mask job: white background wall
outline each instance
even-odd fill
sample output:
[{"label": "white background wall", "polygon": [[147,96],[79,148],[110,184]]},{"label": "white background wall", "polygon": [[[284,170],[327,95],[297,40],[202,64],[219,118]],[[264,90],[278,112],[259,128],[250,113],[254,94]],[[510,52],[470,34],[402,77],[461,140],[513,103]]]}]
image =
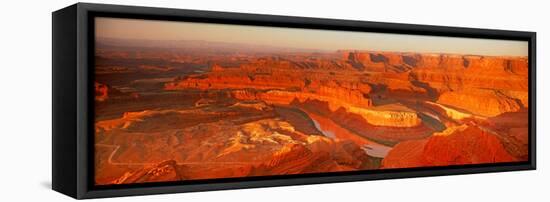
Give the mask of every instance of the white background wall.
[{"label": "white background wall", "polygon": [[[435,0],[426,1],[420,0],[379,0],[375,1],[329,0],[302,1],[294,0],[247,1],[243,0],[214,0],[126,1],[89,1],[99,3],[112,3],[133,5],[285,15],[391,22],[533,31],[538,33],[537,97],[538,107],[538,170],[532,171],[390,180],[269,188],[134,197],[126,197],[106,200],[119,201],[316,201],[394,201],[401,200],[426,202],[431,201],[524,201],[532,199],[536,201],[547,201],[550,184],[549,137],[549,109],[550,96],[546,91],[550,86],[549,72],[550,58],[550,27],[548,23],[550,7],[540,0],[506,1],[455,0],[446,2]],[[76,2],[65,0],[45,1],[5,0],[0,2],[0,62],[0,201],[66,201],[70,198],[50,190],[51,182],[51,12]]]}]

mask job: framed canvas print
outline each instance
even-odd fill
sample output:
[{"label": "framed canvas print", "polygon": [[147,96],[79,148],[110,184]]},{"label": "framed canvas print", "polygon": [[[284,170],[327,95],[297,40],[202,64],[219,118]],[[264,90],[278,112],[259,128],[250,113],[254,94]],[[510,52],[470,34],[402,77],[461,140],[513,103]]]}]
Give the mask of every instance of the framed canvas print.
[{"label": "framed canvas print", "polygon": [[88,198],[321,183],[535,169],[535,32],[526,32],[309,18],[79,3],[53,13],[53,189],[76,198]]}]

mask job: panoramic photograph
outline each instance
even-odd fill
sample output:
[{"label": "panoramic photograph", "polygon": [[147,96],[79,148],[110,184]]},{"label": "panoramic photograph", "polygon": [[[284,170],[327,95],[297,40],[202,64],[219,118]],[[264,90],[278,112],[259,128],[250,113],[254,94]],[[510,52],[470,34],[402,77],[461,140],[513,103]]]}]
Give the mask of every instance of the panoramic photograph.
[{"label": "panoramic photograph", "polygon": [[304,174],[393,169],[439,167],[462,165],[526,162],[529,156],[528,42],[520,41],[413,35],[206,23],[95,17],[95,98],[94,171],[95,185],[106,185]]}]

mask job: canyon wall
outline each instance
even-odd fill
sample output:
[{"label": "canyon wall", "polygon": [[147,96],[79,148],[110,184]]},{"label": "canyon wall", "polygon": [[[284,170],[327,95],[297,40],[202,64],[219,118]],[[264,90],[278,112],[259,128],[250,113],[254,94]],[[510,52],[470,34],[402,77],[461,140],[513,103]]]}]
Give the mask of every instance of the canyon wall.
[{"label": "canyon wall", "polygon": [[[166,55],[138,56],[155,60],[140,65],[134,64],[126,69],[110,68],[121,64],[104,64],[98,71],[104,79],[95,83],[96,114],[95,131],[95,178],[97,184],[120,184],[256,176],[336,172],[375,169],[457,165],[523,161],[528,159],[528,63],[525,57],[509,57],[362,51],[341,51],[337,53],[300,53],[233,55],[210,55],[193,61],[197,56],[182,54],[177,63],[163,63]],[[109,83],[114,74],[123,74],[120,81]]]},{"label": "canyon wall", "polygon": [[[448,54],[424,54],[410,53],[343,51],[343,60],[364,66],[366,70],[378,72],[391,72],[395,75],[406,73],[408,78],[396,79],[424,85],[440,96],[434,100],[439,103],[465,110],[475,114],[490,117],[504,113],[517,111],[521,108],[528,107],[528,59],[524,57],[490,56],[483,56]],[[382,82],[389,89],[405,89],[410,88],[407,83],[391,82]],[[388,77],[387,73],[384,77]]]},{"label": "canyon wall", "polygon": [[401,142],[393,148],[382,162],[382,168],[388,168],[426,167],[433,166],[460,165],[506,162],[516,161],[517,159],[509,154],[503,146],[496,134],[482,129],[477,126],[461,125],[462,126],[451,127],[440,133],[436,133],[432,136],[426,139]]},{"label": "canyon wall", "polygon": [[501,114],[505,112],[512,112],[519,111],[523,107],[520,100],[506,95],[497,91],[493,90],[479,89],[463,89],[458,91],[452,91],[443,93],[437,100],[438,103],[456,107],[462,109],[467,110],[476,114],[488,117],[493,117]]},{"label": "canyon wall", "polygon": [[[315,100],[327,102],[332,112],[342,108],[351,113],[359,114],[372,124],[381,126],[404,127],[412,127],[420,124],[420,120],[416,113],[410,110],[393,110],[389,109],[381,110],[374,108],[369,94],[372,90],[371,85],[360,81],[354,71],[348,72],[344,71],[337,73],[342,75],[337,75],[316,69],[311,71],[299,69],[286,69],[294,66],[293,63],[283,62],[263,62],[252,70],[251,64],[243,65],[237,68],[226,68],[214,64],[212,72],[207,74],[180,78],[165,84],[165,90],[183,90],[187,89],[214,90],[229,90],[234,98],[245,100],[255,100],[264,101],[270,104],[288,105],[295,101],[303,103],[308,100]],[[272,67],[264,67],[265,63],[278,66]]]}]

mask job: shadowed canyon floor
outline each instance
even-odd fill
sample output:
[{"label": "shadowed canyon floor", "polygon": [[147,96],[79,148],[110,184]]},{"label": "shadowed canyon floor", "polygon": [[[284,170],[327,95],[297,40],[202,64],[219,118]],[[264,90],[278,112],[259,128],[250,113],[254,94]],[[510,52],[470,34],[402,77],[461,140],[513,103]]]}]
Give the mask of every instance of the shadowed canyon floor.
[{"label": "shadowed canyon floor", "polygon": [[203,49],[170,49],[124,46],[99,46],[96,51],[95,112],[95,183],[101,185],[172,181],[238,177],[314,173],[504,162],[526,161],[528,157],[528,66],[526,57],[509,57],[364,51],[310,52],[272,52],[230,51]]}]

